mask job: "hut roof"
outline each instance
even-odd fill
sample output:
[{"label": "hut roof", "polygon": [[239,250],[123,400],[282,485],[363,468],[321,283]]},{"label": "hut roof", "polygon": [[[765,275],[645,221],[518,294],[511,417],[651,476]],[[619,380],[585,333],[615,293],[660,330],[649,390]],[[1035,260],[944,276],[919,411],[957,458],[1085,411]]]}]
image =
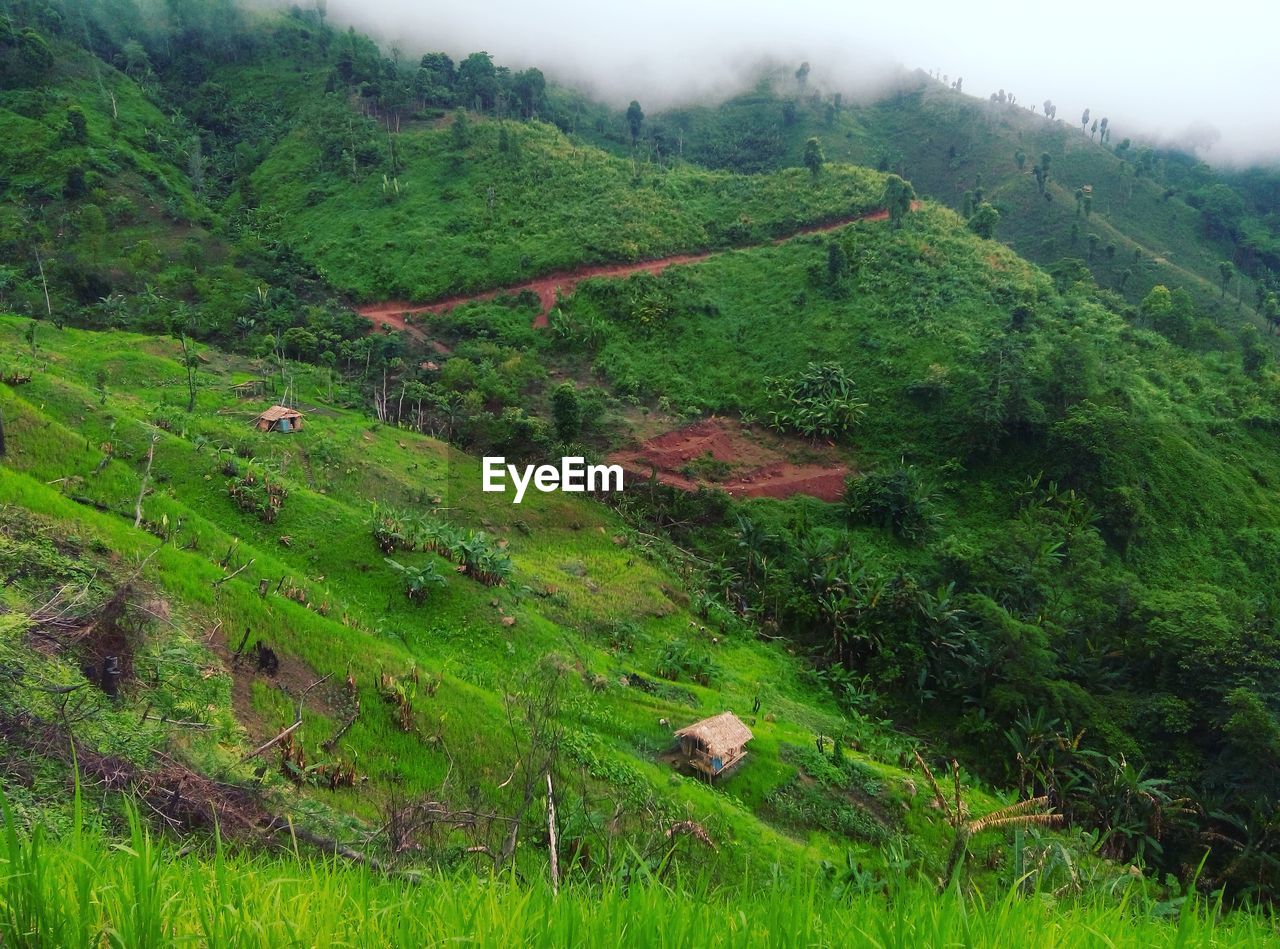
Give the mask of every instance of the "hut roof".
[{"label": "hut roof", "polygon": [[694,723],[676,732],[677,737],[689,736],[701,740],[711,752],[726,751],[740,747],[753,738],[752,732],[740,719],[731,712],[726,712]]},{"label": "hut roof", "polygon": [[269,408],[260,414],[257,418],[270,422],[278,421],[283,418],[296,418],[301,417],[301,413],[294,409],[277,405]]}]

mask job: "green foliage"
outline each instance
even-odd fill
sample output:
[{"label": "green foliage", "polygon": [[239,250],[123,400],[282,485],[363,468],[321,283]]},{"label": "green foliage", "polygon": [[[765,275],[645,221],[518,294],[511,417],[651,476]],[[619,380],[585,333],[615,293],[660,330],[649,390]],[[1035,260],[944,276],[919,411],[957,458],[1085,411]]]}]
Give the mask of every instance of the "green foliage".
[{"label": "green foliage", "polygon": [[968,220],[968,228],[979,236],[988,239],[995,239],[1000,216],[995,207],[986,202],[982,202]]},{"label": "green foliage", "polygon": [[[373,539],[384,555],[401,550],[431,552],[459,565],[462,572],[487,586],[498,586],[508,582],[513,572],[513,564],[503,542],[496,542],[485,532],[459,528],[433,516],[419,516],[375,505],[371,525]],[[428,562],[416,569],[429,573],[436,568]],[[410,570],[388,559],[389,563],[403,571]],[[425,583],[436,583],[427,576]]]},{"label": "green foliage", "polygon": [[607,943],[618,940],[619,919],[630,927],[675,934],[707,946],[777,946],[780,933],[799,946],[846,941],[850,932],[875,932],[885,927],[887,914],[921,944],[1034,945],[1103,933],[1114,946],[1157,947],[1190,944],[1262,945],[1271,939],[1271,921],[1259,909],[1228,914],[1193,893],[1166,903],[1154,886],[1121,877],[1109,881],[1120,897],[1026,899],[1014,885],[982,898],[956,889],[940,892],[928,881],[876,883],[850,890],[827,878],[794,881],[754,877],[692,898],[669,882],[656,883],[665,865],[698,862],[688,845],[671,841],[655,865],[633,856],[600,884],[581,880],[576,862],[557,895],[539,872],[520,883],[482,879],[471,873],[430,871],[418,886],[329,859],[301,855],[269,856],[217,843],[207,855],[178,855],[176,845],[152,835],[134,813],[124,842],[117,846],[89,825],[77,796],[76,819],[70,832],[56,835],[21,827],[9,802],[4,802],[0,936],[18,944],[35,932],[60,945],[87,944],[108,928],[129,945],[189,941],[223,944],[243,937],[244,917],[252,918],[264,942],[340,940],[364,944],[436,944],[464,939],[509,946],[537,941]]},{"label": "green foliage", "polygon": [[918,470],[911,465],[883,473],[875,472],[850,478],[846,485],[843,504],[850,519],[855,523],[868,523],[890,531],[898,536],[916,543],[922,542],[936,525],[940,517],[935,506],[936,496],[926,487]]},{"label": "green foliage", "polygon": [[[449,129],[402,131],[404,168],[392,169],[374,123],[342,113],[340,103],[327,102],[275,148],[251,178],[264,213],[297,223],[291,246],[310,264],[322,270],[331,284],[364,299],[430,300],[468,291],[515,285],[539,275],[604,264],[760,242],[875,206],[883,186],[881,177],[864,169],[828,165],[817,181],[801,168],[753,178],[716,175],[686,164],[639,166],[593,149],[577,150],[559,130],[535,122],[521,125],[470,121],[467,147],[452,139],[461,123],[456,115]],[[382,175],[413,183],[392,204],[383,200]],[[420,253],[429,240],[433,254]],[[498,147],[505,134],[508,152]]]},{"label": "green foliage", "polygon": [[557,437],[563,443],[570,443],[577,439],[582,429],[582,411],[577,389],[572,383],[565,382],[556,387],[552,393],[552,414]]},{"label": "green foliage", "polygon": [[6,89],[36,86],[47,76],[54,64],[54,56],[45,38],[37,30],[30,28],[17,28],[12,20],[6,16],[0,23],[0,89]]},{"label": "green foliage", "polygon": [[[732,827],[718,871],[759,854],[789,869],[838,856],[834,834],[876,839],[860,822],[877,796],[843,751],[796,760],[816,785],[793,779],[777,751],[810,723],[893,764],[903,741],[866,716],[889,716],[964,752],[993,781],[1010,780],[1005,736],[1031,707],[1075,726],[1042,742],[1025,739],[1030,781],[1057,791],[1107,855],[1169,871],[1195,865],[1204,840],[1224,838],[1206,872],[1234,893],[1274,893],[1274,843],[1267,836],[1277,631],[1268,567],[1278,558],[1271,345],[1226,304],[1226,257],[1257,278],[1274,250],[1257,192],[1163,151],[1065,147],[1053,123],[1011,111],[997,123],[946,90],[907,88],[890,103],[848,107],[763,90],[727,105],[723,123],[630,115],[578,103],[534,69],[510,72],[475,52],[458,68],[442,53],[409,65],[299,9],[248,29],[228,6],[176,4],[162,26],[135,16],[130,3],[87,9],[74,23],[42,11],[23,28],[0,24],[0,303],[63,323],[150,329],[154,337],[38,332],[35,321],[0,320],[7,352],[31,352],[22,388],[0,387],[9,441],[0,490],[13,511],[43,510],[102,539],[119,559],[156,555],[147,577],[185,614],[174,625],[268,632],[283,654],[339,678],[357,657],[401,669],[419,659],[452,669],[437,714],[418,705],[410,728],[374,708],[351,732],[372,783],[368,801],[326,803],[377,822],[367,811],[388,791],[429,794],[455,773],[490,796],[506,774],[503,681],[546,652],[569,644],[582,682],[565,681],[589,776],[562,796],[574,801],[624,791],[658,813],[708,812]],[[533,452],[598,424],[601,406],[768,415],[778,428],[837,440],[868,476],[849,482],[844,511],[804,498],[754,501],[649,494],[642,544],[615,542],[621,521],[572,499],[530,504],[517,524],[450,491],[470,463],[416,433],[431,431],[468,445]],[[368,335],[330,296],[429,299],[583,265],[764,243],[881,203],[896,226],[911,211],[913,185],[841,164],[851,159],[910,169],[922,193],[979,206],[964,223],[935,205],[897,227],[854,223],[833,238],[802,238],[708,260],[661,276],[588,283],[557,305],[551,337],[531,332],[528,298],[464,306],[419,328],[452,350],[421,370],[411,339]],[[128,711],[99,710],[129,756],[142,756],[161,735],[144,726],[152,698],[163,715],[215,726],[168,744],[224,761],[236,740],[227,679],[191,644],[171,644]],[[720,796],[687,786],[643,760],[666,739],[654,728],[669,705],[691,712],[743,706],[763,691],[778,720],[760,720],[748,768]],[[314,439],[261,441],[196,371],[228,380],[259,370],[203,348],[197,357],[186,337],[225,339],[262,356],[323,409]],[[13,630],[26,630],[24,587],[90,581],[83,549],[51,550],[27,538],[1,543],[7,672]],[[146,941],[162,915],[114,880],[83,906],[88,932]],[[681,587],[698,573],[697,616],[725,631],[760,629],[823,667],[806,680],[784,650],[741,634],[723,643],[696,625]],[[159,444],[153,490],[141,492],[146,531],[131,530],[144,453],[136,421],[151,420],[172,432]],[[997,245],[972,240],[973,223],[999,195],[1001,237],[1052,264],[1048,277]],[[375,498],[374,541],[397,573],[371,569],[357,536]],[[564,391],[547,386],[542,361],[610,390]],[[266,457],[210,476],[207,445]],[[290,579],[278,601],[233,573],[253,561],[254,573]],[[1097,196],[1086,262],[1065,241]],[[937,859],[927,815],[907,804],[914,844]],[[438,583],[435,554],[486,586]],[[382,385],[378,426],[346,409]],[[162,670],[190,670],[179,701],[156,687]],[[614,675],[626,651],[635,666],[695,684]],[[570,804],[569,820],[589,835],[610,818]],[[814,831],[805,851],[755,818]],[[182,303],[184,358],[161,336]],[[70,663],[38,666],[47,682],[77,674]],[[707,156],[757,177],[705,172]],[[28,873],[0,873],[11,887],[43,885]],[[503,103],[553,124],[511,122]],[[1199,811],[1187,828],[1178,801],[1192,795]],[[804,158],[822,122],[818,169]]]},{"label": "green foliage", "polygon": [[840,365],[832,363],[810,363],[803,372],[791,378],[771,378],[765,380],[766,390],[775,406],[769,413],[769,424],[780,430],[794,432],[813,439],[842,438],[855,429],[865,414],[868,405],[858,399],[853,382]]},{"label": "green foliage", "polygon": [[416,603],[425,602],[433,588],[444,586],[445,578],[440,574],[433,561],[428,561],[416,566],[402,564],[390,558],[386,558],[386,563],[403,576],[405,597]]},{"label": "green foliage", "polygon": [[804,151],[803,162],[805,166],[816,179],[825,162],[825,158],[820,141],[816,137],[812,137],[807,140]]},{"label": "green foliage", "polygon": [[797,779],[769,793],[766,799],[767,806],[780,822],[798,829],[820,829],[846,837],[873,842],[883,842],[888,836],[884,826],[867,811],[850,801],[819,786]]},{"label": "green foliage", "polygon": [[709,685],[716,672],[716,667],[709,652],[704,646],[681,639],[676,639],[668,642],[662,649],[658,658],[655,670],[656,674],[673,682],[684,678],[704,686]]},{"label": "green foliage", "polygon": [[644,118],[644,113],[638,101],[632,99],[626,111],[626,118],[631,137],[632,144],[634,145],[638,139]]},{"label": "green foliage", "polygon": [[905,181],[896,175],[891,174],[886,178],[882,201],[883,206],[887,209],[891,221],[895,227],[900,227],[915,198],[915,191],[911,184]]},{"label": "green foliage", "polygon": [[266,470],[259,471],[251,467],[241,475],[233,475],[226,483],[226,492],[240,511],[253,514],[259,520],[267,524],[275,523],[282,511],[289,491],[279,479],[273,480]]}]

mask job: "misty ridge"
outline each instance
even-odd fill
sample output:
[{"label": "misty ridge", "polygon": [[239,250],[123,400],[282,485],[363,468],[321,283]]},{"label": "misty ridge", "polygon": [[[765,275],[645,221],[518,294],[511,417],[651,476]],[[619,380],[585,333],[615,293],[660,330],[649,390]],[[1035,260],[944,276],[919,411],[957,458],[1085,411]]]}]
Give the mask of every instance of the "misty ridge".
[{"label": "misty ridge", "polygon": [[1171,8],[1163,17],[1146,10],[1116,10],[1096,0],[1075,5],[1069,18],[1033,6],[1011,12],[988,0],[973,4],[924,3],[905,11],[891,4],[805,2],[785,7],[765,2],[683,4],[662,0],[637,9],[568,1],[532,6],[505,0],[477,5],[420,4],[414,0],[303,0],[250,0],[250,6],[320,8],[333,25],[355,27],[406,59],[440,49],[457,59],[481,49],[512,70],[536,66],[554,81],[620,109],[636,98],[650,114],[693,105],[714,105],[751,89],[767,76],[788,76],[802,62],[810,62],[809,90],[840,95],[851,104],[868,104],[909,83],[918,70],[951,84],[963,77],[962,91],[981,100],[1004,89],[1029,109],[1050,98],[1068,123],[1087,108],[1139,143],[1191,152],[1217,166],[1273,165],[1280,156],[1280,123],[1267,122],[1258,90],[1271,56],[1264,38],[1280,26],[1280,11],[1236,0],[1218,5],[1212,17],[1186,17]]}]

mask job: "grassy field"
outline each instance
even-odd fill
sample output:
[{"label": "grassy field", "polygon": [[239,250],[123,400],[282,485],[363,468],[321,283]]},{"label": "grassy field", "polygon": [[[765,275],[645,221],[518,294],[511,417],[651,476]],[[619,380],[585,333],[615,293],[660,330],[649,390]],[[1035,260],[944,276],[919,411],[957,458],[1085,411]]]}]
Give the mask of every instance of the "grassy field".
[{"label": "grassy field", "polygon": [[[452,128],[406,129],[382,146],[394,148],[395,175],[360,173],[358,179],[326,158],[335,132],[322,120],[302,126],[277,147],[252,177],[266,207],[290,220],[296,246],[333,284],[362,300],[406,299],[426,301],[452,294],[515,284],[541,274],[593,263],[632,261],[764,241],[795,232],[806,225],[857,215],[878,205],[883,189],[883,177],[864,168],[832,167],[816,178],[795,168],[764,176],[744,176],[629,161],[577,143],[549,125],[471,120],[461,141]],[[360,123],[358,132],[374,140],[373,128]]]},{"label": "grassy field", "polygon": [[1046,892],[977,898],[909,883],[861,891],[835,878],[763,882],[749,877],[713,891],[651,876],[627,884],[572,885],[555,894],[545,882],[471,876],[420,876],[413,883],[314,858],[252,856],[215,845],[205,857],[178,856],[170,844],[154,839],[135,817],[126,841],[114,845],[91,831],[74,832],[60,841],[25,835],[7,818],[0,859],[0,934],[8,945],[98,945],[161,946],[193,941],[211,945],[272,946],[285,944],[422,946],[461,942],[478,945],[591,946],[607,943],[628,946],[997,946],[1275,946],[1274,920],[1262,912],[1221,915],[1218,907],[1195,900],[1150,901],[1135,880],[1109,900],[1096,896],[1078,900]]},{"label": "grassy field", "polygon": [[[522,691],[550,664],[556,675],[565,780],[582,795],[562,806],[584,835],[599,834],[616,805],[649,830],[687,816],[705,824],[722,849],[718,858],[699,863],[717,877],[738,867],[794,866],[851,852],[868,867],[886,866],[883,838],[900,839],[909,863],[939,872],[947,834],[903,767],[911,742],[869,720],[847,721],[800,663],[779,645],[762,643],[727,615],[708,621],[691,611],[681,559],[630,531],[603,507],[557,495],[533,496],[519,507],[478,496],[478,465],[439,443],[322,403],[324,375],[300,370],[294,385],[311,412],[306,432],[292,438],[258,433],[248,423],[254,411],[229,393],[228,384],[249,374],[251,363],[206,349],[195,413],[184,413],[185,381],[173,340],[68,330],[40,334],[33,382],[0,395],[8,439],[8,463],[0,472],[10,564],[34,556],[47,570],[11,574],[6,650],[12,661],[54,682],[75,682],[74,660],[39,656],[26,645],[36,607],[76,577],[67,562],[99,563],[103,576],[126,575],[145,558],[142,580],[177,618],[139,670],[190,656],[173,674],[130,687],[124,707],[103,704],[81,735],[93,748],[147,762],[172,740],[195,769],[241,783],[254,776],[238,755],[290,723],[302,687],[324,675],[334,679],[305,703],[301,742],[312,762],[339,760],[355,767],[365,785],[297,794],[282,780],[267,781],[281,810],[312,809],[320,822],[375,821],[390,798],[436,793],[474,794],[493,807],[511,804],[501,787],[519,756],[504,696]],[[483,587],[429,553],[395,552],[405,564],[438,563],[448,582],[422,607],[410,602],[373,541],[369,525],[374,502],[482,529],[505,542],[516,572],[506,587]],[[854,820],[862,835],[825,832],[838,799],[806,818],[779,818],[769,800],[800,773],[794,749],[812,748],[815,736],[839,734],[870,751],[846,756],[879,776],[873,806],[884,816]],[[676,774],[656,758],[671,742],[668,721],[679,724],[729,708],[749,718],[756,735],[749,766],[715,789]],[[289,492],[280,516],[270,525],[236,509],[227,492],[229,466],[278,480]],[[287,659],[280,680],[222,668],[246,630]],[[378,681],[383,671],[403,681],[414,672],[437,687],[417,690],[410,727],[402,728]],[[672,683],[654,671],[673,641],[707,658],[706,684],[681,675]],[[353,676],[362,711],[336,754],[318,748],[344,718],[343,678]],[[53,717],[52,701],[34,693],[9,699],[11,713]],[[152,432],[157,436],[140,530],[132,527]],[[149,711],[162,719],[121,741],[122,723]],[[22,805],[58,799],[56,771]],[[18,348],[24,321],[0,321],[6,347]],[[197,729],[165,727],[167,718],[198,722]],[[646,689],[619,683],[638,673]],[[995,801],[976,787],[974,800]]]}]

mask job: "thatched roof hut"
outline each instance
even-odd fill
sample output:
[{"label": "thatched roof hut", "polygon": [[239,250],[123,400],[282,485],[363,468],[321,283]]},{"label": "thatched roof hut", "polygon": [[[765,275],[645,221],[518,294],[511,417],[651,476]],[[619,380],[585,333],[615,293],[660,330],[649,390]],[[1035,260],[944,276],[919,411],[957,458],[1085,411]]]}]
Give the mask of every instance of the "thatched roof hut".
[{"label": "thatched roof hut", "polygon": [[303,415],[295,409],[277,405],[270,408],[261,413],[255,420],[256,427],[262,431],[272,431],[286,433],[301,431],[303,427]]},{"label": "thatched roof hut", "polygon": [[740,763],[746,756],[745,744],[753,738],[752,731],[732,712],[727,712],[699,721],[679,730],[675,734],[680,744],[680,748],[690,766],[711,778],[716,777]]}]

